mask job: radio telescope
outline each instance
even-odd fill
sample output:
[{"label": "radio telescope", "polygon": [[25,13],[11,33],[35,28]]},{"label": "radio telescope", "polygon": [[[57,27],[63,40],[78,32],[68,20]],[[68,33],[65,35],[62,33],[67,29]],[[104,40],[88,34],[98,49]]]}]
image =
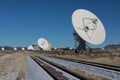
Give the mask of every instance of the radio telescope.
[{"label": "radio telescope", "polygon": [[15,52],[17,49],[15,46],[14,48]]},{"label": "radio telescope", "polygon": [[106,35],[104,27],[102,23],[96,15],[89,11],[84,9],[79,9],[75,11],[74,11],[72,15],[72,22],[75,32],[73,34],[75,38],[76,42],[76,50],[77,52],[81,50],[86,50],[86,45],[87,47],[86,42],[87,42],[94,45],[98,45],[103,43],[105,39]]},{"label": "radio telescope", "polygon": [[6,49],[2,47],[1,50],[5,51],[4,50]]},{"label": "radio telescope", "polygon": [[27,50],[35,50],[35,49],[33,45],[29,45],[31,46],[28,46]]},{"label": "radio telescope", "polygon": [[21,48],[24,52],[25,48],[24,47]]},{"label": "radio telescope", "polygon": [[50,42],[49,44],[47,40],[43,38],[39,38],[37,42],[39,47],[43,49],[41,50],[51,50],[51,49]]}]

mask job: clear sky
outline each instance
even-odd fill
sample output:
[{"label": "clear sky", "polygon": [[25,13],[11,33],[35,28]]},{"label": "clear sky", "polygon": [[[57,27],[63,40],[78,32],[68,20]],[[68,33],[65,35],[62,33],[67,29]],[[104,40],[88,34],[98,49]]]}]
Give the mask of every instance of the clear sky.
[{"label": "clear sky", "polygon": [[33,43],[37,43],[38,38],[42,38],[40,37],[47,39],[52,45],[52,47],[74,47],[74,43],[73,30],[74,32],[73,26],[71,20],[72,13],[77,9],[87,9],[97,15],[103,23],[106,30],[106,34],[107,36],[105,41],[102,45],[96,46],[93,47],[102,47],[108,44],[115,44],[120,43],[120,0],[0,0],[0,46],[26,46],[26,47]]}]

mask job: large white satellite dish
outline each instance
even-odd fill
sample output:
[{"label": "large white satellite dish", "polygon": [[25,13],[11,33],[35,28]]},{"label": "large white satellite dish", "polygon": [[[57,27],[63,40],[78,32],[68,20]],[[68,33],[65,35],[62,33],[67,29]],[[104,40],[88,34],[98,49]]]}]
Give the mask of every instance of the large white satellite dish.
[{"label": "large white satellite dish", "polygon": [[49,44],[47,40],[43,38],[39,38],[37,42],[40,47],[44,50],[46,50],[48,48]]},{"label": "large white satellite dish", "polygon": [[[75,11],[74,10],[72,17],[72,23],[75,30],[76,35],[77,33],[77,40],[81,40],[80,41],[82,44],[82,41],[84,46],[85,42],[87,42],[91,44],[97,45],[103,43],[105,39],[106,35],[104,27],[102,23],[96,15],[89,11],[84,9],[79,9]],[[79,36],[80,39],[78,39]]]}]

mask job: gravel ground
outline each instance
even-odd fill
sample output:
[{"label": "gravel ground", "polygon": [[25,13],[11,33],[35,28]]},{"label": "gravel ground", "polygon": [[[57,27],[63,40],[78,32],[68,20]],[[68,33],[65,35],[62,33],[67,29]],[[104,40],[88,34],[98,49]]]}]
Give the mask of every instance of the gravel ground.
[{"label": "gravel ground", "polygon": [[6,55],[5,56],[0,58],[0,80],[24,80],[25,74],[24,72],[24,76],[22,73],[22,77],[18,79],[19,75],[21,74],[21,70],[24,71],[26,70],[23,68],[24,57],[20,54],[14,53],[16,54]]},{"label": "gravel ground", "polygon": [[10,54],[5,54],[7,55],[4,55],[0,57],[0,61],[10,56]]}]

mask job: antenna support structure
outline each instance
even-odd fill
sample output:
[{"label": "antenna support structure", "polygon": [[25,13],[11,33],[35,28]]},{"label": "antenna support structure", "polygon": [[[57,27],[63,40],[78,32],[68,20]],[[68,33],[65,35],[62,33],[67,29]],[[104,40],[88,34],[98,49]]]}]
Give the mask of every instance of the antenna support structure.
[{"label": "antenna support structure", "polygon": [[85,40],[83,40],[75,31],[73,34],[75,41],[75,46],[74,44],[75,49],[75,53],[82,53],[86,51],[88,47],[90,53],[91,51],[92,53],[92,48],[87,45]]}]

